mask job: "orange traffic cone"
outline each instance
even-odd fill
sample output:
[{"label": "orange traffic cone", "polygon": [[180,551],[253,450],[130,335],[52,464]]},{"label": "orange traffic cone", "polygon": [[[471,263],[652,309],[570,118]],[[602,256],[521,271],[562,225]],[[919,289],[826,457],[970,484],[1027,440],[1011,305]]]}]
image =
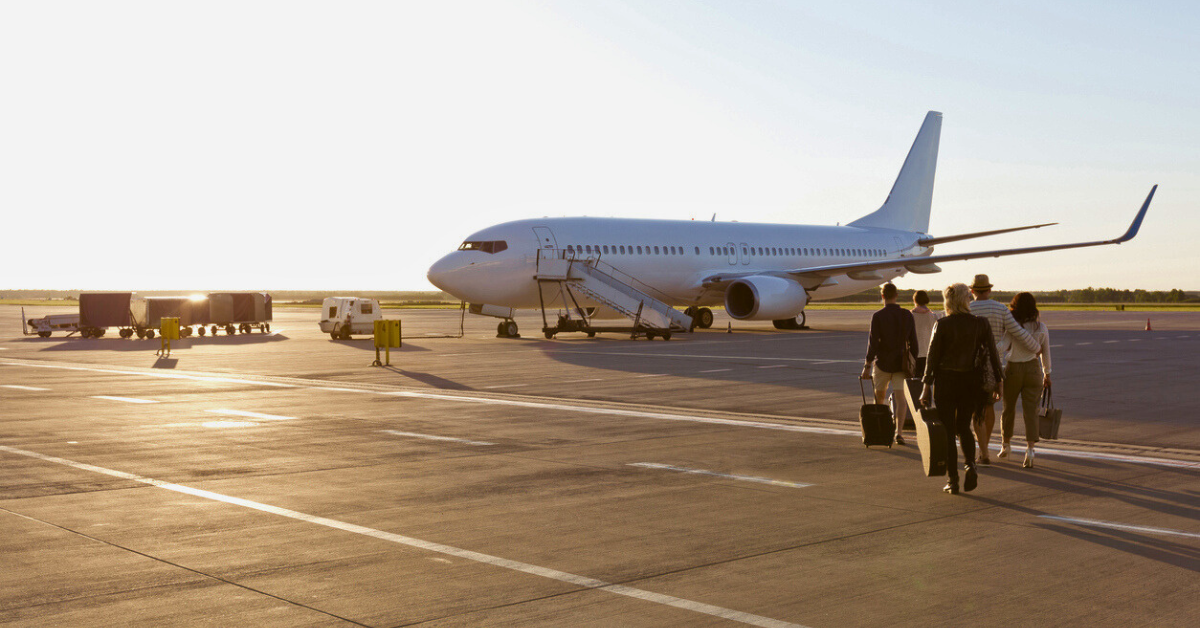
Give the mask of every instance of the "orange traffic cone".
[{"label": "orange traffic cone", "polygon": [[1147,318],[1147,322],[1146,324],[1145,331],[1152,331],[1151,323],[1149,318]]}]

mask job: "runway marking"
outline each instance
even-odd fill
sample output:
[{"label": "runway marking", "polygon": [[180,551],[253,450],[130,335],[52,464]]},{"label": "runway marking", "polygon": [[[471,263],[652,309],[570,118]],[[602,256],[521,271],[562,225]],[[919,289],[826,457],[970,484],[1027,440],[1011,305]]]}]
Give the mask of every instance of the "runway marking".
[{"label": "runway marking", "polygon": [[1082,342],[1080,343],[1076,343],[1076,346],[1085,346],[1090,345],[1093,343],[1091,342]]},{"label": "runway marking", "polygon": [[391,430],[382,430],[383,433],[399,436],[441,441],[446,441],[478,446],[491,446],[496,444],[496,443],[441,436]]},{"label": "runway marking", "polygon": [[[1101,453],[1038,447],[1035,453],[1040,456],[1044,455],[1116,462],[1122,462],[1183,469],[1195,469],[1200,470],[1200,462],[1142,456]],[[1001,445],[995,445],[990,448],[995,451],[999,451]]]},{"label": "runway marking", "polygon": [[90,398],[104,399],[107,400],[125,402],[129,403],[148,404],[159,403],[159,401],[134,398],[115,396],[95,395]]},{"label": "runway marking", "polygon": [[529,385],[521,382],[517,384],[510,384],[494,385],[482,387],[485,389],[497,389],[501,388],[522,387]]},{"label": "runway marking", "polygon": [[763,369],[788,368],[788,365],[783,364],[778,365],[769,365],[759,366],[756,368]]},{"label": "runway marking", "polygon": [[801,625],[676,597],[603,581],[588,577],[393,533],[195,488],[6,446],[0,445],[1,451],[149,485],[157,488],[268,513],[299,521],[369,537],[380,540],[546,578],[589,589],[602,591],[765,628],[806,628]]},{"label": "runway marking", "polygon": [[722,369],[714,369],[698,371],[700,373],[706,373],[727,372],[733,370],[728,368],[724,368]]},{"label": "runway marking", "polygon": [[627,465],[642,468],[667,470],[690,474],[704,475],[726,479],[759,483],[792,488],[802,488],[812,486],[812,484],[777,480],[750,476],[733,475],[698,469],[692,469],[657,463],[631,463]]},{"label": "runway marking", "polygon": [[231,409],[210,409],[205,412],[216,414],[236,416],[266,420],[284,421],[289,420],[296,420],[297,417],[275,415]]},{"label": "runway marking", "polygon": [[358,393],[365,392],[361,389],[343,388],[336,387],[332,387],[321,386],[317,387],[312,387],[313,389],[320,390],[336,392],[341,392]]},{"label": "runway marking", "polygon": [[1122,342],[1119,340],[1106,340],[1108,341],[1103,341],[1104,344],[1110,344]]},{"label": "runway marking", "polygon": [[592,379],[569,380],[562,382],[566,384],[575,383],[581,383],[590,382],[605,381],[601,378],[590,378]]},{"label": "runway marking", "polygon": [[861,359],[851,360],[845,360],[821,358],[766,357],[760,356],[732,356],[710,355],[678,354],[633,352],[608,352],[586,351],[554,351],[553,353],[613,356],[654,357],[700,359],[738,360],[775,361],[800,362],[818,362],[861,363]]},{"label": "runway marking", "polygon": [[201,426],[207,428],[232,428],[255,427],[259,425],[259,423],[248,421],[212,421],[202,423]]},{"label": "runway marking", "polygon": [[1184,339],[1192,337],[1189,335],[1179,335],[1181,336],[1177,336],[1176,339]]},{"label": "runway marking", "polygon": [[1134,338],[1133,339],[1129,339],[1126,341],[1131,342],[1138,342],[1142,339]]},{"label": "runway marking", "polygon": [[1143,526],[1139,526],[1087,519],[1076,518],[1046,515],[1039,515],[1039,518],[1049,519],[1086,526],[1097,527],[1142,532],[1153,534],[1181,536],[1191,538],[1200,538],[1200,533],[1193,533],[1176,530]]},{"label": "runway marking", "polygon": [[5,388],[20,390],[33,391],[47,391],[51,389],[46,388],[35,387],[18,385],[0,385],[0,387]]},{"label": "runway marking", "polygon": [[[527,401],[410,391],[381,391],[362,389],[363,394],[382,395],[500,406],[519,407],[590,414],[677,421],[737,427],[783,431],[861,437],[860,429],[841,429],[735,419],[728,419],[658,412],[536,401]],[[1112,454],[1045,448],[1038,448],[1039,454],[1189,469],[1200,469],[1200,462],[1143,456]],[[13,362],[2,362],[3,365],[108,373],[115,373],[174,379],[185,379],[204,382],[220,381],[246,385],[276,385],[272,382],[189,374],[133,371]],[[304,388],[316,389],[321,386],[314,384]],[[287,387],[300,387],[289,383]],[[805,421],[804,416],[794,418]]]},{"label": "runway marking", "polygon": [[639,378],[659,377],[669,375],[666,373],[658,373],[656,374],[648,374],[636,375],[632,377]]}]

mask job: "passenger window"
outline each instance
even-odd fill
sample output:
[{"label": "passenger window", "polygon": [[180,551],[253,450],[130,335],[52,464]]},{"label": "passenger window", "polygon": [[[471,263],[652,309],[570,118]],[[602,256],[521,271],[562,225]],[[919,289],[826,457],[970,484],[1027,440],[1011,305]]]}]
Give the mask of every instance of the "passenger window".
[{"label": "passenger window", "polygon": [[586,253],[591,253],[591,245],[586,245]]},{"label": "passenger window", "polygon": [[373,310],[371,303],[368,302],[361,305],[361,314],[372,314]]},{"label": "passenger window", "polygon": [[623,245],[621,245],[617,248],[619,248],[619,252],[620,254],[624,254],[625,252],[625,246]]},{"label": "passenger window", "polygon": [[642,254],[642,248],[641,246],[637,246],[637,254]]},{"label": "passenger window", "polygon": [[659,248],[658,246],[654,246],[654,254],[659,254]]},{"label": "passenger window", "polygon": [[329,319],[333,319],[337,317],[337,313],[338,307],[336,306],[330,306],[327,318]]},{"label": "passenger window", "polygon": [[696,246],[695,249],[695,253],[696,255],[700,255],[700,247]]}]

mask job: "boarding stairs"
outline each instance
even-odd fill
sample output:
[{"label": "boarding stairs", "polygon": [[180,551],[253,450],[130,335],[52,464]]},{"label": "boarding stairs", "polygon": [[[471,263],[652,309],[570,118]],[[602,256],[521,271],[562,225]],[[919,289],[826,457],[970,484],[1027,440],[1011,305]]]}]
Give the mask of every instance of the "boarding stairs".
[{"label": "boarding stairs", "polygon": [[[546,321],[546,299],[542,290],[542,305],[544,329],[547,338],[552,338],[554,334],[567,331],[598,332],[629,332],[634,337],[642,333],[651,339],[657,335],[669,340],[671,332],[690,331],[693,324],[692,317],[678,310],[650,293],[655,290],[600,260],[598,256],[580,256],[574,251],[566,249],[539,249],[537,278],[540,289],[546,286],[557,287],[566,315],[559,317],[557,325],[551,327]],[[592,325],[583,308],[579,306],[579,297],[605,306],[632,320],[632,327],[603,327]]]}]

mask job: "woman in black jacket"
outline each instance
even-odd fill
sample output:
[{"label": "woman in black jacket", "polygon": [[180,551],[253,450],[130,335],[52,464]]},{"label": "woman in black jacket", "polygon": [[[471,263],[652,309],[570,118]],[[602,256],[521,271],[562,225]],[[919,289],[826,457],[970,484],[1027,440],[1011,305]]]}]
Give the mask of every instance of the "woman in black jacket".
[{"label": "woman in black jacket", "polygon": [[[923,379],[922,406],[929,406],[931,399],[938,410],[938,415],[946,429],[946,467],[949,480],[943,490],[951,494],[959,493],[955,435],[959,438],[966,463],[965,491],[971,491],[977,486],[977,473],[975,467],[975,441],[971,426],[972,418],[981,404],[994,402],[1000,391],[1001,369],[988,320],[970,314],[970,288],[962,283],[957,283],[944,289],[944,305],[948,315],[935,323]],[[991,374],[989,385],[987,371]]]}]

